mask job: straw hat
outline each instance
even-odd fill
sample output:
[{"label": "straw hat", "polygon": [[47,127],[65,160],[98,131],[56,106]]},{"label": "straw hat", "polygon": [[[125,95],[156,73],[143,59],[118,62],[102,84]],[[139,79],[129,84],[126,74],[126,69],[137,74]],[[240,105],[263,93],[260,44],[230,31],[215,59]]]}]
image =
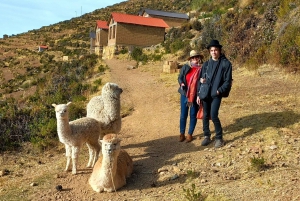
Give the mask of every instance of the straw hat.
[{"label": "straw hat", "polygon": [[193,50],[191,52],[190,50],[190,55],[188,59],[189,61],[192,57],[199,56],[201,59],[202,61],[203,59],[205,57],[198,52],[199,51]]}]

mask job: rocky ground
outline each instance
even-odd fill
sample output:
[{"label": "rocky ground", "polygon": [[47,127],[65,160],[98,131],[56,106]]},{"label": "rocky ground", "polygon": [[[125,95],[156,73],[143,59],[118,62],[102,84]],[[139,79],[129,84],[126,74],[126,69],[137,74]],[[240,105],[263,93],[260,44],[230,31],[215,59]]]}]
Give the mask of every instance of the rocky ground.
[{"label": "rocky ground", "polygon": [[[132,156],[134,163],[134,172],[128,180],[127,185],[118,191],[111,193],[97,193],[92,190],[87,182],[92,170],[84,168],[87,162],[87,148],[82,149],[80,156],[79,174],[75,175],[63,171],[65,166],[64,147],[60,146],[42,153],[37,153],[24,146],[24,151],[16,153],[1,153],[0,162],[1,167],[0,178],[0,200],[114,200],[202,200],[235,200],[239,201],[258,200],[300,200],[300,175],[299,171],[300,163],[300,98],[298,92],[300,85],[298,76],[285,74],[276,69],[265,66],[261,67],[257,72],[249,72],[242,68],[235,67],[233,74],[234,79],[233,88],[229,98],[224,99],[220,111],[220,116],[224,131],[225,146],[217,150],[212,145],[205,147],[200,146],[202,135],[202,124],[199,120],[194,135],[195,140],[190,143],[178,143],[179,131],[179,95],[177,91],[177,74],[166,74],[161,72],[162,63],[150,63],[135,69],[130,68],[136,62],[118,59],[106,60],[111,72],[108,81],[117,83],[124,90],[121,96],[122,100],[122,107],[133,108],[132,114],[122,119],[122,129],[119,135],[122,139],[122,147]],[[62,191],[56,191],[56,185],[62,185]]]}]

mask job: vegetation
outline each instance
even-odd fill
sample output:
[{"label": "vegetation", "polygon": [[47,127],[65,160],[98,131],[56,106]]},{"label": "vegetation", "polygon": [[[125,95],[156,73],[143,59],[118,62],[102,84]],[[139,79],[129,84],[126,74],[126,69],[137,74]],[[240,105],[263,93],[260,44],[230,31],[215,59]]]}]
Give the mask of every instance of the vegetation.
[{"label": "vegetation", "polygon": [[263,157],[261,158],[254,157],[250,159],[251,163],[251,168],[256,171],[260,171],[264,169],[266,167],[265,163],[265,159]]},{"label": "vegetation", "polygon": [[194,185],[193,183],[191,188],[186,188],[188,189],[183,188],[184,193],[184,197],[189,201],[200,201],[204,200],[204,198],[201,193],[202,192],[196,192],[195,185],[195,184]]},{"label": "vegetation", "polygon": [[[196,49],[204,53],[208,57],[206,46],[211,39],[218,39],[224,46],[224,51],[226,55],[235,65],[244,66],[252,71],[265,64],[271,64],[282,68],[288,72],[298,73],[300,69],[300,39],[299,10],[300,2],[292,0],[276,0],[272,1],[260,0],[193,0],[189,1],[177,0],[172,1],[164,0],[149,1],[123,2],[107,8],[98,9],[91,13],[36,30],[12,36],[5,40],[0,41],[0,53],[4,53],[0,62],[1,73],[0,92],[0,129],[5,132],[0,135],[0,150],[18,147],[23,141],[31,141],[39,147],[44,149],[53,144],[56,140],[55,114],[51,108],[51,103],[61,103],[70,101],[76,102],[72,109],[71,119],[85,116],[84,103],[88,94],[97,92],[102,83],[101,79],[96,80],[91,84],[85,81],[92,77],[95,69],[102,73],[109,69],[105,66],[98,64],[99,58],[89,52],[89,31],[94,25],[96,19],[107,20],[112,12],[125,12],[131,14],[136,14],[143,7],[160,10],[185,13],[194,10],[195,15],[192,20],[179,27],[170,29],[167,33],[164,41],[161,45],[165,51],[155,51],[150,53],[136,46],[130,55],[136,62],[159,61],[165,53],[179,54],[179,58],[183,59],[187,57],[191,49]],[[42,44],[49,46],[49,51],[40,53],[32,48]],[[11,73],[11,78],[3,79],[3,71]],[[33,89],[35,94],[26,95],[25,91]],[[61,56],[68,56],[70,61],[61,61]],[[9,95],[22,92],[23,94],[16,98]],[[128,50],[124,49],[119,53],[127,54]]]}]

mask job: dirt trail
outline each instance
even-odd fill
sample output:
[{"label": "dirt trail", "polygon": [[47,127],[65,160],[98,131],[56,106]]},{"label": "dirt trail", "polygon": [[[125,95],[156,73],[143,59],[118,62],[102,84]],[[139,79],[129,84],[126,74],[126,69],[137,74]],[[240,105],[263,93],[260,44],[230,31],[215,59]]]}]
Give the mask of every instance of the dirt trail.
[{"label": "dirt trail", "polygon": [[[300,98],[297,94],[299,89],[299,79],[294,79],[289,75],[284,76],[279,79],[277,69],[264,67],[258,76],[244,69],[234,69],[234,87],[229,98],[222,100],[222,106],[220,112],[226,146],[215,150],[212,145],[205,147],[201,147],[199,138],[202,134],[202,121],[198,122],[194,135],[196,139],[190,143],[178,143],[179,117],[179,98],[176,75],[170,75],[169,83],[161,81],[161,71],[162,63],[150,64],[133,69],[127,67],[134,66],[136,62],[114,59],[105,61],[110,69],[110,82],[116,82],[123,90],[121,97],[121,106],[134,108],[132,114],[122,119],[122,128],[119,135],[122,139],[121,146],[132,156],[134,163],[134,172],[128,180],[127,185],[114,193],[95,193],[87,183],[92,170],[84,168],[87,162],[88,154],[86,147],[80,152],[79,165],[79,174],[73,175],[69,172],[64,172],[65,163],[64,148],[62,143],[58,150],[38,154],[21,152],[12,154],[3,154],[0,158],[0,164],[11,172],[7,175],[0,177],[0,201],[15,200],[30,200],[34,201],[47,200],[64,201],[101,200],[121,201],[136,200],[150,201],[154,200],[169,201],[185,200],[183,188],[191,190],[191,185],[196,184],[195,193],[200,192],[210,200],[262,201],[269,200],[300,200],[299,192],[300,180],[300,137]],[[250,161],[254,158],[265,158],[262,171],[252,171]],[[55,186],[59,184],[63,187],[63,191],[56,191]],[[284,91],[278,86],[286,86]]]},{"label": "dirt trail", "polygon": [[[146,72],[140,68],[127,70],[128,66],[132,66],[136,64],[134,62],[113,59],[105,61],[111,70],[111,78],[110,82],[116,82],[123,90],[121,97],[121,105],[129,105],[135,109],[132,114],[122,119],[122,128],[119,135],[122,139],[121,146],[132,156],[134,163],[134,172],[127,185],[116,193],[106,193],[98,194],[92,191],[87,182],[92,170],[83,169],[81,174],[73,176],[69,173],[63,173],[59,175],[56,182],[62,185],[66,190],[61,192],[57,192],[53,188],[49,193],[39,192],[30,199],[35,200],[39,200],[42,198],[50,199],[51,195],[55,197],[55,200],[151,200],[162,199],[169,200],[164,193],[175,193],[174,190],[182,190],[181,186],[177,185],[181,180],[175,172],[159,180],[157,172],[161,168],[165,166],[172,166],[176,167],[177,162],[184,160],[185,156],[181,155],[176,161],[174,157],[179,154],[193,152],[200,149],[193,143],[178,143],[179,115],[179,108],[174,106],[168,99],[171,90],[177,93],[177,83],[170,87],[166,87],[163,82],[159,82],[160,67],[151,72]],[[84,167],[86,160],[81,158],[81,167]],[[174,180],[170,180],[165,178],[174,176]],[[81,154],[86,152],[82,150]],[[171,184],[175,184],[174,188]],[[180,172],[179,167],[177,172]]]}]

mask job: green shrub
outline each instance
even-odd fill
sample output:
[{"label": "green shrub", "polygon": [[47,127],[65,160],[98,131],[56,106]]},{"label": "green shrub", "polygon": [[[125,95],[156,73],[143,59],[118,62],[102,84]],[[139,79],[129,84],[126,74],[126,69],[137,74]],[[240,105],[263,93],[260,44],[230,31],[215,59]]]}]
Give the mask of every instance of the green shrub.
[{"label": "green shrub", "polygon": [[197,20],[193,21],[193,23],[191,25],[192,29],[196,30],[197,31],[201,31],[202,29],[202,25],[200,21],[198,20]]},{"label": "green shrub", "polygon": [[105,72],[106,68],[105,66],[101,64],[98,68],[98,71],[101,72]]},{"label": "green shrub", "polygon": [[183,188],[184,196],[188,201],[203,201],[204,199],[204,198],[201,193],[202,192],[196,192],[195,183],[194,185],[193,183],[191,188],[186,188],[188,189]]},{"label": "green shrub", "polygon": [[128,53],[128,49],[126,48],[120,50],[120,54],[124,54]]},{"label": "green shrub", "polygon": [[102,79],[100,78],[98,79],[96,79],[93,83],[98,86],[100,86],[102,83]]},{"label": "green shrub", "polygon": [[142,48],[138,47],[134,47],[133,52],[132,50],[131,56],[135,61],[140,62],[146,63],[148,61],[148,57],[145,53],[144,55]]},{"label": "green shrub", "polygon": [[184,42],[182,40],[178,39],[174,41],[170,46],[171,53],[173,53],[173,54],[177,52],[179,50],[184,46]]},{"label": "green shrub", "polygon": [[287,26],[286,26],[281,35],[272,43],[271,48],[270,61],[274,63],[279,63],[284,69],[295,68],[299,68],[300,60],[299,61],[300,55],[300,37],[299,35],[300,31],[300,27],[291,24]]},{"label": "green shrub", "polygon": [[251,164],[251,168],[256,171],[260,171],[264,169],[266,167],[264,158],[262,157],[263,158],[258,158],[254,157],[250,159]]},{"label": "green shrub", "polygon": [[283,17],[290,12],[291,9],[296,8],[292,5],[296,5],[292,3],[294,3],[294,0],[281,0],[280,3],[279,8],[277,13],[278,17],[282,17],[281,18]]}]

